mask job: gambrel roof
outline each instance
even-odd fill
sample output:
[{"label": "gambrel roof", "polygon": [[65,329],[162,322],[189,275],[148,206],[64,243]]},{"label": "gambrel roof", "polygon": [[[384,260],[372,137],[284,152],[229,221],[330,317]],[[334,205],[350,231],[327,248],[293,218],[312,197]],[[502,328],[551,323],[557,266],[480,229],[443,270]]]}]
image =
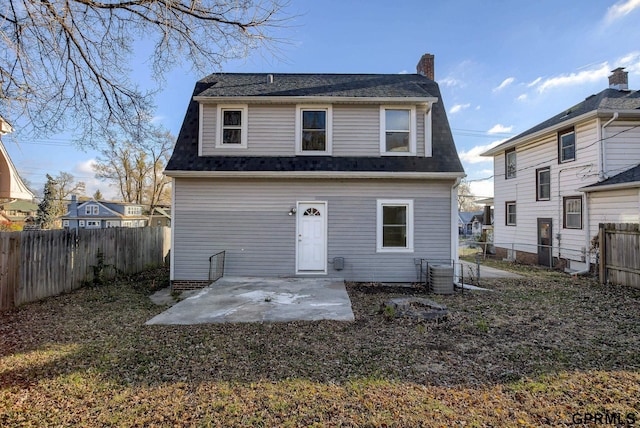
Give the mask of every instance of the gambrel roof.
[{"label": "gambrel roof", "polygon": [[[416,74],[311,74],[223,73],[210,75],[196,83],[172,156],[166,168],[168,175],[174,175],[178,172],[212,171],[219,172],[234,172],[238,171],[271,173],[294,172],[376,173],[381,172],[449,173],[463,177],[464,171],[456,150],[438,85],[427,77]],[[302,103],[310,101],[332,103],[356,103],[360,102],[432,104],[432,157],[400,156],[389,157],[287,156],[198,156],[199,101],[219,101],[230,102],[237,99],[246,102],[279,102]]]}]

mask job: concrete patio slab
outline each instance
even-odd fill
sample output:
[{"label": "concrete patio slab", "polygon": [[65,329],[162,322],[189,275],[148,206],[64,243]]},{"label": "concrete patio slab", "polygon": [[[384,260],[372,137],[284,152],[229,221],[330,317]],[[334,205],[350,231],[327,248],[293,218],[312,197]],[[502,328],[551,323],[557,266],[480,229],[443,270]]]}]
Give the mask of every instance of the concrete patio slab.
[{"label": "concrete patio slab", "polygon": [[280,322],[304,320],[333,320],[354,321],[354,316],[351,307],[351,303],[343,281],[335,279],[301,278],[264,278],[242,277],[223,277],[208,287],[198,291],[146,322],[147,325],[158,324],[192,324],[246,322]]}]

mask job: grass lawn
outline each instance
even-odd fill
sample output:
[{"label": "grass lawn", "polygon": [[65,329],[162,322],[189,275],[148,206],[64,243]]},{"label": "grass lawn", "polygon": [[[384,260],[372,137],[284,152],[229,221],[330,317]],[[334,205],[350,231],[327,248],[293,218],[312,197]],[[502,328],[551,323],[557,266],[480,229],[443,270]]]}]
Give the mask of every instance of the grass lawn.
[{"label": "grass lawn", "polygon": [[564,426],[599,416],[602,422],[640,422],[640,290],[599,285],[591,280],[535,269],[520,269],[528,275],[523,279],[484,280],[482,285],[495,291],[428,297],[450,307],[448,321],[437,323],[385,318],[379,307],[391,296],[419,294],[417,290],[353,284],[347,285],[356,318],[354,322],[325,321],[288,323],[179,326],[144,326],[144,322],[165,309],[149,302],[148,293],[167,278],[159,271],[98,288],[87,288],[0,314],[0,426],[185,426],[499,426]]}]

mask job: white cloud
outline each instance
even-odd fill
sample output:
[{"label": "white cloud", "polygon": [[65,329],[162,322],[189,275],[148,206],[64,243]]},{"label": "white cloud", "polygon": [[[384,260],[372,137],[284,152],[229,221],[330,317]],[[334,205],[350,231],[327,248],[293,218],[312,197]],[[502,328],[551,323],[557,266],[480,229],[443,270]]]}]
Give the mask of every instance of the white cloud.
[{"label": "white cloud", "polygon": [[616,3],[608,9],[604,19],[605,24],[608,25],[612,24],[615,21],[624,17],[640,7],[640,0],[621,0]]},{"label": "white cloud", "polygon": [[469,150],[459,150],[458,153],[460,158],[463,163],[474,164],[485,162],[493,162],[493,157],[482,157],[479,155],[492,148],[506,140],[504,139],[501,140],[495,141],[487,145],[483,145],[475,146]]},{"label": "white cloud", "polygon": [[397,74],[405,75],[403,74],[409,74],[409,73],[406,69],[401,71]]},{"label": "white cloud", "polygon": [[627,72],[633,73],[640,74],[640,52],[636,51],[628,54],[621,58],[616,62],[616,66],[625,67]]},{"label": "white cloud", "polygon": [[445,78],[437,81],[441,85],[443,85],[449,87],[464,87],[464,83],[459,80],[449,76]]},{"label": "white cloud", "polygon": [[468,103],[466,104],[457,104],[450,108],[449,112],[450,114],[454,114],[466,109],[470,107],[472,105]]},{"label": "white cloud", "polygon": [[604,62],[599,68],[595,69],[581,71],[577,73],[564,74],[546,79],[538,86],[537,90],[541,93],[549,89],[566,86],[571,86],[598,81],[605,81],[609,74],[610,68],[607,62]]},{"label": "white cloud", "polygon": [[500,124],[497,124],[487,131],[489,134],[504,133],[510,133],[513,128],[512,126],[504,126]]},{"label": "white cloud", "polygon": [[526,85],[528,87],[532,87],[536,85],[542,81],[542,77],[539,77],[534,80]]},{"label": "white cloud", "polygon": [[486,179],[488,180],[476,181],[469,182],[471,193],[479,198],[492,197],[494,196],[494,183],[493,179]]},{"label": "white cloud", "polygon": [[515,80],[515,78],[513,77],[509,77],[502,81],[502,82],[499,86],[493,89],[493,92],[497,92],[502,90],[512,84]]},{"label": "white cloud", "polygon": [[96,160],[92,158],[85,161],[78,162],[74,167],[72,173],[75,177],[77,181],[81,181],[85,183],[85,196],[91,196],[99,189],[106,200],[107,199],[116,199],[117,195],[112,186],[107,183],[95,177],[95,173],[92,167],[96,164]]},{"label": "white cloud", "polygon": [[524,101],[528,99],[528,95],[526,94],[521,94],[521,95],[517,97],[517,101]]}]

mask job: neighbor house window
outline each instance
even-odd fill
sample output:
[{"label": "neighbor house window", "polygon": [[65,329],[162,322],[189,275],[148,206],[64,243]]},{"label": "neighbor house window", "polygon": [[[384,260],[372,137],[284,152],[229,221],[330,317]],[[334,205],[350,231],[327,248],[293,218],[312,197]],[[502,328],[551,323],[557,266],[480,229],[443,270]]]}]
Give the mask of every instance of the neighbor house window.
[{"label": "neighbor house window", "polygon": [[68,226],[69,228],[69,220],[63,220],[63,227],[67,228]]},{"label": "neighbor house window", "polygon": [[332,110],[331,106],[297,106],[296,127],[296,150],[298,154],[309,154],[314,155],[327,154],[331,154],[332,120]]},{"label": "neighbor house window", "polygon": [[515,226],[516,224],[516,202],[514,201],[508,201],[507,203],[506,201],[505,216],[506,219],[505,224],[508,226]]},{"label": "neighbor house window", "polygon": [[85,207],[85,215],[98,215],[99,213],[99,207],[96,205],[89,205]]},{"label": "neighbor house window", "polygon": [[380,147],[381,153],[387,155],[397,155],[401,156],[408,155],[415,155],[416,151],[416,128],[417,124],[415,107],[410,107],[406,108],[400,107],[381,107],[380,112],[380,121],[381,125],[380,140],[381,138]]},{"label": "neighbor house window", "polygon": [[551,178],[550,170],[550,166],[545,168],[541,168],[536,170],[536,200],[541,201],[546,201],[550,200],[550,176]]},{"label": "neighbor house window", "polygon": [[239,105],[227,106],[223,105],[218,107],[217,114],[217,147],[243,148],[247,148],[247,125],[248,107],[245,105]]},{"label": "neighbor house window", "polygon": [[81,227],[84,227],[85,225],[85,221],[83,220],[79,220],[78,224],[80,228]]},{"label": "neighbor house window", "polygon": [[377,200],[377,252],[413,252],[413,200]]},{"label": "neighbor house window", "polygon": [[575,132],[573,128],[559,132],[558,135],[558,140],[559,162],[562,163],[575,160],[576,153],[575,138]]},{"label": "neighbor house window", "polygon": [[582,229],[582,196],[574,196],[570,197],[564,197],[564,228],[571,229]]},{"label": "neighbor house window", "polygon": [[87,224],[87,228],[99,228],[100,226],[100,221],[90,220],[88,220],[86,224]]},{"label": "neighbor house window", "polygon": [[505,152],[505,178],[507,179],[516,178],[516,153],[515,149]]}]

